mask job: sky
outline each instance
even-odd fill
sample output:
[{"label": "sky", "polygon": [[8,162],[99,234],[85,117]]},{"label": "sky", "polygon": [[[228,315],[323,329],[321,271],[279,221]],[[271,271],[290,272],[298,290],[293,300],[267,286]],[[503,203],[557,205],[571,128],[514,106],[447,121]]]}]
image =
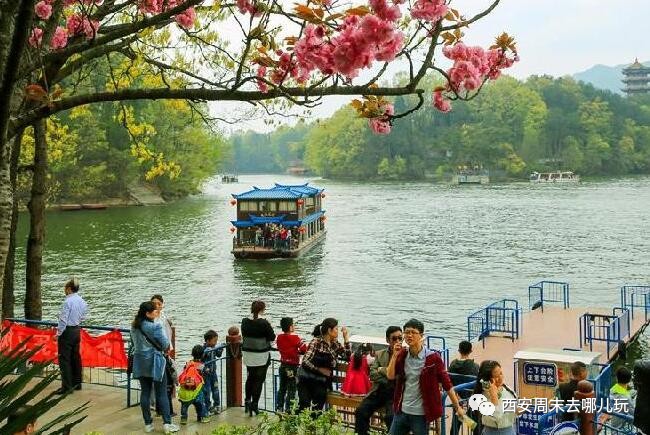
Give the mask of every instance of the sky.
[{"label": "sky", "polygon": [[[502,0],[494,11],[465,31],[464,42],[469,45],[489,46],[497,35],[505,31],[516,38],[521,61],[508,70],[508,74],[518,78],[544,74],[555,76],[569,75],[586,70],[597,64],[614,65],[631,63],[637,57],[642,61],[650,60],[650,33],[647,29],[650,21],[650,0],[626,0],[622,2],[607,2],[600,0]],[[351,99],[343,97],[330,97],[312,112],[311,119],[327,117]],[[492,2],[485,0],[453,0],[451,5],[468,17],[486,8]],[[264,124],[261,115],[224,128],[227,132],[250,129],[261,132],[273,129]],[[225,114],[239,109],[244,103],[221,104],[216,102],[212,107],[214,114]],[[390,72],[398,72],[404,64],[394,65]]]}]

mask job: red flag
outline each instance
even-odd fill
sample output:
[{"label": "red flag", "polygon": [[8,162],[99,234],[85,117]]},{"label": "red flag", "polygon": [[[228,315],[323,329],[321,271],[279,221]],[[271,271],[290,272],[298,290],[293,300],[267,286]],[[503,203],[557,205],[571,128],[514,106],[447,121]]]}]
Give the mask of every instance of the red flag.
[{"label": "red flag", "polygon": [[[29,338],[25,348],[31,350],[41,345],[41,348],[29,361],[42,363],[49,362],[57,363],[58,349],[56,337],[56,328],[40,329],[22,325],[5,320],[2,324],[2,330],[9,330],[0,341],[0,353],[6,353],[15,348],[22,342]],[[80,350],[83,367],[101,367],[121,369],[127,369],[127,358],[121,333],[116,330],[97,336],[91,336],[86,330],[82,328]]]}]

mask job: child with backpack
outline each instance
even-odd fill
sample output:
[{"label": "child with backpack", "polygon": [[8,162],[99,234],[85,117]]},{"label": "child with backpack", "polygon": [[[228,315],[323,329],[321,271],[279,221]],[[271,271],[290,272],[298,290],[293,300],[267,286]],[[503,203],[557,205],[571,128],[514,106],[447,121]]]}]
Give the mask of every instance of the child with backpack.
[{"label": "child with backpack", "polygon": [[218,345],[218,334],[213,330],[209,330],[204,335],[203,355],[202,360],[204,364],[203,374],[204,376],[204,392],[203,392],[205,411],[214,415],[218,414],[220,405],[220,398],[218,386],[217,365],[216,360],[222,355],[225,344]]},{"label": "child with backpack", "polygon": [[195,345],[192,350],[192,360],[187,362],[183,370],[179,376],[179,388],[178,397],[181,404],[181,425],[187,424],[189,406],[193,404],[196,410],[198,422],[207,423],[211,421],[205,408],[203,394],[204,379],[201,373],[203,369],[203,364],[201,360],[203,356],[203,345]]}]

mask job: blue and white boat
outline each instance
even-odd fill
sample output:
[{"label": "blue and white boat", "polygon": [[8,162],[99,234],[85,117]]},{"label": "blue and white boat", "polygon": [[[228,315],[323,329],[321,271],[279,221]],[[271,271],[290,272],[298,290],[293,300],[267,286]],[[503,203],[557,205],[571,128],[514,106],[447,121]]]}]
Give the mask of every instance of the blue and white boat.
[{"label": "blue and white boat", "polygon": [[232,221],[233,242],[232,253],[238,259],[266,259],[288,257],[298,257],[321,241],[326,234],[325,223],[325,211],[322,207],[322,201],[325,196],[324,189],[311,186],[307,183],[298,185],[285,185],[276,183],[272,188],[259,188],[254,186],[252,190],[238,194],[233,194],[231,203],[237,206],[237,219]]}]

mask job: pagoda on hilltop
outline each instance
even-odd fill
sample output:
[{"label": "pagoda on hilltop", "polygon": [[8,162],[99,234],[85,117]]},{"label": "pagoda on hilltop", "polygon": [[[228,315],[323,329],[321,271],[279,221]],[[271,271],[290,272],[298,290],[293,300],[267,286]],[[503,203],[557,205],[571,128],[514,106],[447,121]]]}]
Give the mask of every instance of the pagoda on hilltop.
[{"label": "pagoda on hilltop", "polygon": [[625,76],[622,81],[625,85],[624,92],[629,96],[633,95],[646,94],[650,93],[650,67],[647,67],[640,63],[637,58],[634,63],[622,70],[623,75]]}]

